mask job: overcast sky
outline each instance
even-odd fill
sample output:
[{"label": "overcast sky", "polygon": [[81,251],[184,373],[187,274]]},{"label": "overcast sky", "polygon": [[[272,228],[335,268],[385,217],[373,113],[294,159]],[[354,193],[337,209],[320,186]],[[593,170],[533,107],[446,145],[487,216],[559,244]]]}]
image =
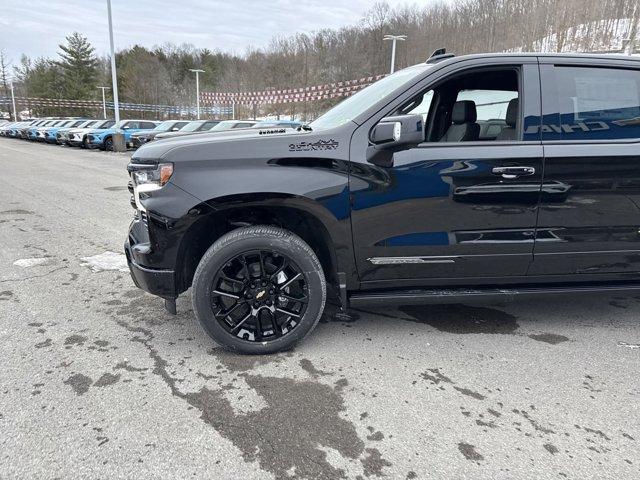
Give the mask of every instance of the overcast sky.
[{"label": "overcast sky", "polygon": [[[117,50],[137,43],[149,47],[167,42],[179,44],[190,43],[197,47],[243,54],[247,46],[264,47],[274,35],[287,35],[299,32],[309,32],[323,28],[334,28],[357,23],[374,4],[373,0],[137,0],[112,0],[115,42]],[[4,49],[15,66],[23,52],[31,57],[54,56],[65,36],[76,30],[85,34],[96,48],[98,55],[109,53],[106,0],[0,0],[0,49]],[[391,6],[410,4],[425,5],[431,0],[387,0]]]}]

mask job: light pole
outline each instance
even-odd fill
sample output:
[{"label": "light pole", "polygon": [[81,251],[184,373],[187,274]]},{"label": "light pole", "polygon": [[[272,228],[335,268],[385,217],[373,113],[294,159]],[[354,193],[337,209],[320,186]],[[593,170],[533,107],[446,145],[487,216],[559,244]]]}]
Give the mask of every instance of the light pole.
[{"label": "light pole", "polygon": [[[114,114],[115,124],[119,127],[120,118],[119,111],[118,89],[115,53],[113,33],[112,17],[111,4],[111,0],[107,0],[109,30],[110,42],[111,64],[112,84],[112,88],[114,104]],[[126,151],[126,148],[124,134],[116,130],[112,137],[113,150],[117,152]]]},{"label": "light pole", "polygon": [[206,71],[199,69],[189,69],[189,71],[194,72],[196,75],[196,93],[197,99],[196,97],[197,103],[197,118],[199,121],[200,117],[200,101],[199,92],[200,94],[199,87],[199,75],[200,73],[204,73]]},{"label": "light pole", "polygon": [[391,64],[390,73],[394,73],[395,67],[396,41],[405,41],[407,37],[406,35],[385,35],[383,38],[384,41],[392,41],[392,49]]},{"label": "light pole", "polygon": [[113,95],[114,103],[114,108],[115,122],[118,123],[120,119],[119,112],[118,88],[117,83],[117,76],[116,69],[115,54],[113,34],[112,18],[111,5],[111,0],[107,0],[109,32],[110,40],[111,62],[112,86]]},{"label": "light pole", "polygon": [[10,87],[12,99],[13,111],[14,117],[14,121],[18,122],[17,113],[15,99],[14,90],[13,81],[10,82]]},{"label": "light pole", "polygon": [[103,118],[105,119],[107,118],[106,111],[106,105],[105,90],[108,90],[109,88],[110,87],[102,86],[97,87],[97,88],[102,90],[102,94],[103,110]]}]

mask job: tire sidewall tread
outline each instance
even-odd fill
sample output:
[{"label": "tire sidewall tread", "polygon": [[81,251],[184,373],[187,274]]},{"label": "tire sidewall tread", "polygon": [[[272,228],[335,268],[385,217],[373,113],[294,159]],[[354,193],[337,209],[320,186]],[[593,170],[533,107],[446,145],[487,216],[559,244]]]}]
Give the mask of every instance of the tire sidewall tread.
[{"label": "tire sidewall tread", "polygon": [[[192,287],[192,300],[194,313],[207,333],[221,346],[239,353],[248,354],[267,354],[288,350],[301,341],[315,328],[323,314],[326,298],[326,282],[322,267],[312,248],[298,236],[291,232],[275,226],[259,225],[235,229],[223,235],[205,252],[195,272]],[[262,249],[267,250],[272,249],[290,257],[297,265],[303,273],[307,283],[309,302],[302,319],[292,332],[278,339],[265,342],[249,342],[231,335],[213,318],[209,290],[214,277],[223,264],[236,255],[245,251]]]}]

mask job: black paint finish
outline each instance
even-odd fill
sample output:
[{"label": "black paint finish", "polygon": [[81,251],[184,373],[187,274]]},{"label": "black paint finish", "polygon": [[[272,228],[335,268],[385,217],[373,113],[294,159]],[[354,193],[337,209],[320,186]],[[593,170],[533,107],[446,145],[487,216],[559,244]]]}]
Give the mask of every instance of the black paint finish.
[{"label": "black paint finish", "polygon": [[[638,69],[639,61],[614,57],[533,55],[475,55],[442,60],[383,98],[376,99],[366,111],[337,128],[314,131],[288,129],[264,136],[254,129],[200,134],[154,141],[135,152],[132,163],[173,162],[174,172],[168,185],[141,198],[148,214],[133,222],[126,248],[138,286],[164,297],[175,297],[190,286],[189,268],[201,255],[189,247],[195,242],[209,241],[217,223],[238,211],[294,211],[314,220],[312,236],[326,247],[335,274],[342,272],[349,292],[424,287],[554,284],[619,281],[637,277],[640,272],[640,144],[632,140],[566,141],[544,135],[559,116],[550,88],[553,64],[613,66]],[[421,92],[455,75],[480,68],[507,68],[519,70],[520,132],[524,141],[425,143],[392,154],[392,167],[375,166],[367,161],[372,128]],[[388,264],[388,257],[413,257],[416,262]],[[512,170],[529,173],[508,178]]]}]

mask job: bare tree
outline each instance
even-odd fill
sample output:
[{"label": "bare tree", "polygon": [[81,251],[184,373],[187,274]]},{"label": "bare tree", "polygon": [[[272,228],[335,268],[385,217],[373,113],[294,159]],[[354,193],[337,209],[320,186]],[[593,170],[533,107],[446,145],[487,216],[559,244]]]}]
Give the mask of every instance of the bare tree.
[{"label": "bare tree", "polygon": [[[7,98],[10,94],[9,82],[8,77],[9,73],[9,69],[11,65],[11,61],[7,57],[6,52],[2,49],[0,49],[0,80],[2,84],[5,95]],[[13,115],[12,104],[8,103],[8,110],[10,119]]]}]

